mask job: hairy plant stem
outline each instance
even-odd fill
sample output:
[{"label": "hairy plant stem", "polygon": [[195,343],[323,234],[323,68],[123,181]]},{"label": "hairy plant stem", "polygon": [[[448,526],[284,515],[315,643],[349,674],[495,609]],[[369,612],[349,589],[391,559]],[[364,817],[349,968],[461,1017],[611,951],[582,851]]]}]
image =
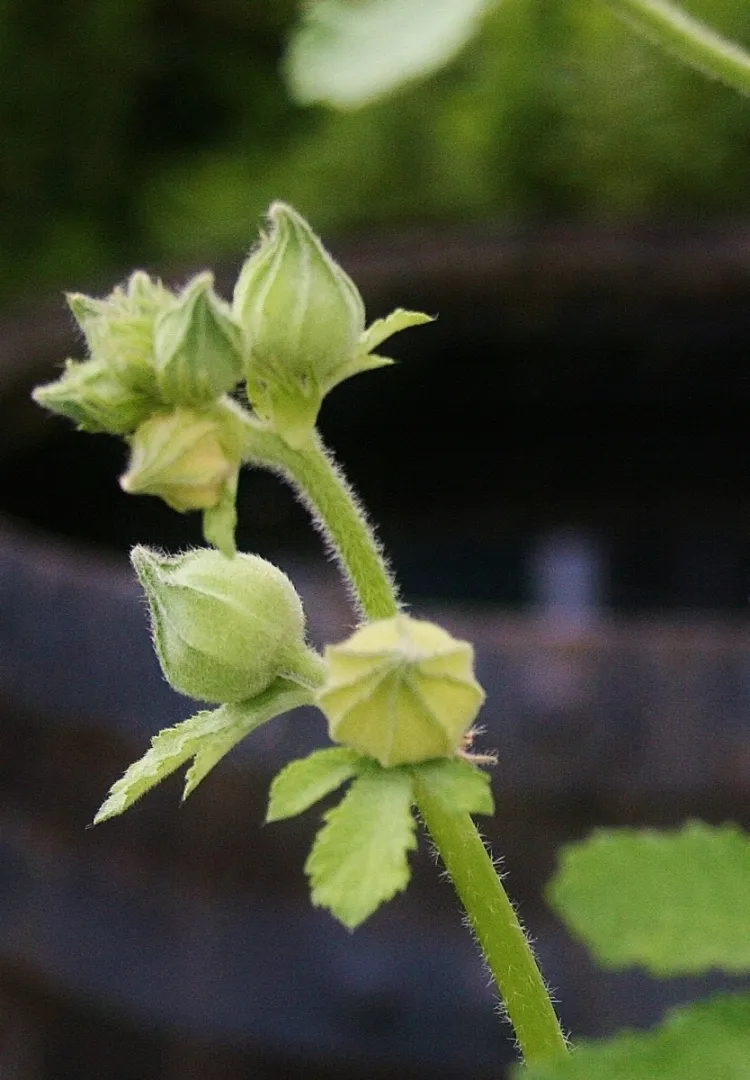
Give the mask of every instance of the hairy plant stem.
[{"label": "hairy plant stem", "polygon": [[640,34],[692,67],[711,77],[716,78],[744,94],[750,95],[750,54],[668,0],[604,0],[608,7]]},{"label": "hairy plant stem", "polygon": [[243,458],[248,463],[264,467],[284,477],[291,485],[302,503],[308,510],[331,555],[335,558],[350,588],[350,595],[360,615],[367,621],[392,617],[400,611],[395,584],[379,544],[364,512],[338,466],[315,431],[301,448],[294,449],[266,427],[249,420]]},{"label": "hairy plant stem", "polygon": [[526,935],[476,827],[468,814],[450,812],[419,778],[419,769],[414,769],[418,808],[429,833],[462,902],[487,964],[498,986],[525,1061],[530,1064],[553,1060],[567,1055],[567,1045],[545,984]]},{"label": "hairy plant stem", "polygon": [[[543,979],[530,946],[482,840],[469,814],[453,812],[418,782],[418,808],[464,906],[492,974],[498,986],[524,1058],[529,1063],[545,1061],[566,1055],[568,1049]],[[342,568],[361,614],[369,620],[391,617],[400,611],[395,584],[365,515],[349,485],[316,434],[299,450],[293,449],[265,427],[250,420],[245,455],[247,461],[270,469],[289,479]]]}]

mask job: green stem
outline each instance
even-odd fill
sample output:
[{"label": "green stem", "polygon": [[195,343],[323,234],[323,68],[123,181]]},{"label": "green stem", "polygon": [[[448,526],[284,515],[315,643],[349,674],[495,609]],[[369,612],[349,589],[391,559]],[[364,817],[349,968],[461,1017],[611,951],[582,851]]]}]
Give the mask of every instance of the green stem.
[{"label": "green stem", "polygon": [[392,617],[400,611],[395,584],[379,544],[363,510],[340,470],[316,433],[300,449],[293,449],[276,434],[259,424],[248,422],[244,461],[270,469],[288,480],[310,513],[330,552],[338,563],[350,587],[351,598],[365,619],[374,620]]},{"label": "green stem", "polygon": [[[524,1057],[529,1062],[538,1062],[565,1055],[567,1048],[548,993],[529,944],[470,815],[451,813],[419,782],[418,805],[431,836],[462,901],[501,994]],[[316,434],[301,449],[293,449],[265,426],[248,420],[245,460],[281,474],[292,483],[347,577],[354,597],[363,615],[370,620],[391,617],[399,612],[396,588],[380,548],[356,497]]]},{"label": "green stem", "polygon": [[469,920],[490,970],[498,986],[525,1061],[530,1065],[561,1058],[567,1054],[567,1045],[547,989],[528,940],[488,852],[469,814],[451,812],[419,777],[419,770],[414,770],[417,803],[420,813],[468,915]]},{"label": "green stem", "polygon": [[690,66],[725,83],[744,94],[750,95],[750,54],[668,0],[603,0],[609,7],[635,30],[655,44],[660,46]]}]

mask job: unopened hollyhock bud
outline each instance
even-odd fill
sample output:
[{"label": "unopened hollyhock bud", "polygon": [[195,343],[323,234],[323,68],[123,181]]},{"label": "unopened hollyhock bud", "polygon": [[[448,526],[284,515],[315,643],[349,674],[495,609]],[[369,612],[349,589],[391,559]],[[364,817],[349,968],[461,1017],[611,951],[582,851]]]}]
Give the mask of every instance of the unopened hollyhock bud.
[{"label": "unopened hollyhock bud", "polygon": [[173,303],[173,294],[159,282],[142,271],[135,271],[124,287],[117,287],[105,298],[99,299],[80,294],[68,294],[68,305],[85,336],[91,358],[107,365],[126,387],[149,396],[157,396],[156,375],[154,368],[154,331],[157,315]]},{"label": "unopened hollyhock bud", "polygon": [[159,496],[172,508],[181,512],[210,509],[218,505],[228,484],[233,485],[240,462],[242,443],[242,430],[231,402],[219,403],[206,410],[178,408],[153,414],[135,432],[130,441],[131,455],[127,471],[120,479],[121,487],[129,493]]},{"label": "unopened hollyhock bud", "polygon": [[166,678],[175,689],[195,699],[217,703],[247,701],[263,691],[280,676],[307,684],[311,655],[304,642],[305,620],[301,602],[290,580],[279,569],[255,555],[239,554],[231,560],[213,549],[199,549],[172,557],[142,546],[133,549],[131,559],[150,606],[155,647]]},{"label": "unopened hollyhock bud", "polygon": [[91,433],[107,433],[124,436],[134,431],[159,405],[158,401],[147,394],[128,387],[120,380],[110,366],[99,360],[78,361],[68,360],[63,374],[55,381],[35,389],[32,396],[37,403],[55,413],[71,420],[83,431]]},{"label": "unopened hollyhock bud", "polygon": [[470,644],[457,640],[435,624],[401,615],[372,623],[356,631],[346,642],[325,649],[326,680],[318,694],[318,704],[328,719],[331,739],[372,756],[383,766],[417,763],[439,757],[454,755],[461,748],[463,737],[475,719],[485,696],[473,672],[473,650]]},{"label": "unopened hollyhock bud", "polygon": [[[392,362],[369,352],[376,342],[368,338],[363,300],[351,279],[331,257],[303,217],[284,203],[274,203],[269,210],[270,231],[242,267],[234,293],[233,314],[245,333],[248,356],[246,371],[248,395],[256,413],[274,425],[278,433],[292,446],[301,446],[312,430],[324,396],[343,378]],[[377,336],[377,343],[400,328],[429,320],[427,316],[417,315]],[[387,320],[380,320],[381,329]]]},{"label": "unopened hollyhock bud", "polygon": [[240,330],[232,319],[229,307],[213,291],[213,275],[207,272],[196,276],[169,307],[161,311],[156,320],[154,334],[154,360],[158,385],[163,401],[173,405],[193,406],[210,403],[234,388],[243,376],[243,361]]}]

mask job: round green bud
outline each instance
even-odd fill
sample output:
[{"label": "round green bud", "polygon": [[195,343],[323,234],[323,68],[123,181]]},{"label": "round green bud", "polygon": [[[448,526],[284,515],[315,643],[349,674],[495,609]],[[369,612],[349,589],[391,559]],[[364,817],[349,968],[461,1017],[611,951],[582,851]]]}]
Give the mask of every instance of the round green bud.
[{"label": "round green bud", "polygon": [[218,505],[228,485],[234,485],[241,458],[242,438],[237,411],[228,400],[205,410],[180,408],[155,413],[139,426],[130,440],[131,455],[127,471],[120,479],[121,487],[129,493],[160,496],[171,508],[181,512],[211,509]]},{"label": "round green bud", "polygon": [[78,361],[68,360],[63,374],[55,381],[37,388],[32,396],[38,404],[73,421],[81,430],[91,433],[106,433],[121,435],[130,434],[159,407],[158,401],[149,395],[125,386],[109,365],[99,360]]},{"label": "round green bud", "polygon": [[213,274],[206,272],[192,279],[177,298],[157,316],[154,333],[154,360],[158,386],[163,400],[169,404],[193,406],[209,403],[232,390],[243,377],[243,361],[240,330],[231,317],[229,306],[216,295],[213,289]]},{"label": "round green bud", "polygon": [[279,569],[255,555],[239,554],[231,560],[213,549],[199,549],[172,557],[142,546],[134,548],[130,557],[149,603],[155,648],[166,678],[175,689],[196,699],[214,703],[235,702],[250,699],[265,690],[279,676],[307,684],[308,652],[304,643],[305,620],[301,602],[290,580]]},{"label": "round green bud", "polygon": [[437,625],[402,615],[374,622],[359,629],[344,643],[325,649],[327,676],[316,700],[328,719],[330,736],[335,741],[368,754],[384,766],[418,763],[438,757],[452,756],[461,748],[463,737],[477,716],[486,695],[474,677],[472,645],[454,638]]},{"label": "round green bud", "polygon": [[364,304],[355,284],[332,258],[305,220],[289,206],[276,202],[269,209],[270,231],[245,262],[236,284],[233,301],[233,313],[244,332],[249,351],[246,373],[249,396],[256,413],[273,423],[277,431],[292,445],[300,445],[313,426],[323,398],[355,356],[365,325]]}]

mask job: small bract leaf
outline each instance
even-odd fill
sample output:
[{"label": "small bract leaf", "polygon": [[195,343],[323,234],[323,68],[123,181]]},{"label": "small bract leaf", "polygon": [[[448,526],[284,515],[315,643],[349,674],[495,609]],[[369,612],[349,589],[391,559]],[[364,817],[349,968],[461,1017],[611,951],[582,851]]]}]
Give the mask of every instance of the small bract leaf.
[{"label": "small bract leaf", "polygon": [[458,757],[432,760],[413,767],[415,778],[419,784],[427,787],[433,797],[439,798],[447,810],[459,813],[482,814],[490,815],[494,813],[494,803],[490,785],[490,776],[465,759]]},{"label": "small bract leaf", "polygon": [[640,964],[658,976],[692,974],[718,968],[728,972],[750,971],[750,934],[744,900],[750,893],[750,838],[734,825],[715,827],[692,821],[679,831],[598,830],[587,840],[563,849],[560,868],[549,889],[549,899],[575,935],[585,942],[602,965],[616,969]]},{"label": "small bract leaf", "polygon": [[362,755],[347,747],[333,747],[317,751],[305,758],[291,762],[276,776],[271,785],[268,810],[266,820],[272,822],[295,816],[301,813],[355,775],[358,766],[363,760]]},{"label": "small bract leaf", "polygon": [[188,774],[183,799],[189,794],[221,758],[247,734],[265,722],[300,705],[311,703],[311,694],[297,685],[279,678],[274,684],[252,701],[200,712],[173,727],[162,730],[152,740],[149,750],[126,770],[125,774],[112,786],[107,798],[94,818],[94,825],[123,813],[147,792],[191,759],[196,758]]},{"label": "small bract leaf", "polygon": [[578,1043],[570,1056],[553,1064],[514,1069],[514,1080],[710,1080],[750,1080],[750,996],[722,995],[709,1000],[673,1010],[662,1025],[648,1032],[626,1032],[610,1040]]},{"label": "small bract leaf", "polygon": [[357,777],[341,803],[325,815],[325,824],[318,834],[305,867],[311,886],[312,904],[326,908],[350,930],[361,924],[382,904],[407,886],[410,874],[406,853],[415,848],[415,823],[411,810],[413,796],[412,779],[408,770],[399,768],[381,769],[373,763]]},{"label": "small bract leaf", "polygon": [[385,317],[374,321],[365,331],[360,341],[360,346],[363,351],[369,354],[388,338],[404,329],[425,324],[434,321],[433,317],[423,313],[398,308]]},{"label": "small bract leaf", "polygon": [[342,108],[356,108],[390,92],[406,81],[430,74],[450,61],[477,31],[481,18],[494,4],[494,0],[360,0],[356,4],[348,0],[318,0],[307,6],[303,23],[291,40],[286,63],[286,77],[293,95],[300,103],[323,102]]}]

